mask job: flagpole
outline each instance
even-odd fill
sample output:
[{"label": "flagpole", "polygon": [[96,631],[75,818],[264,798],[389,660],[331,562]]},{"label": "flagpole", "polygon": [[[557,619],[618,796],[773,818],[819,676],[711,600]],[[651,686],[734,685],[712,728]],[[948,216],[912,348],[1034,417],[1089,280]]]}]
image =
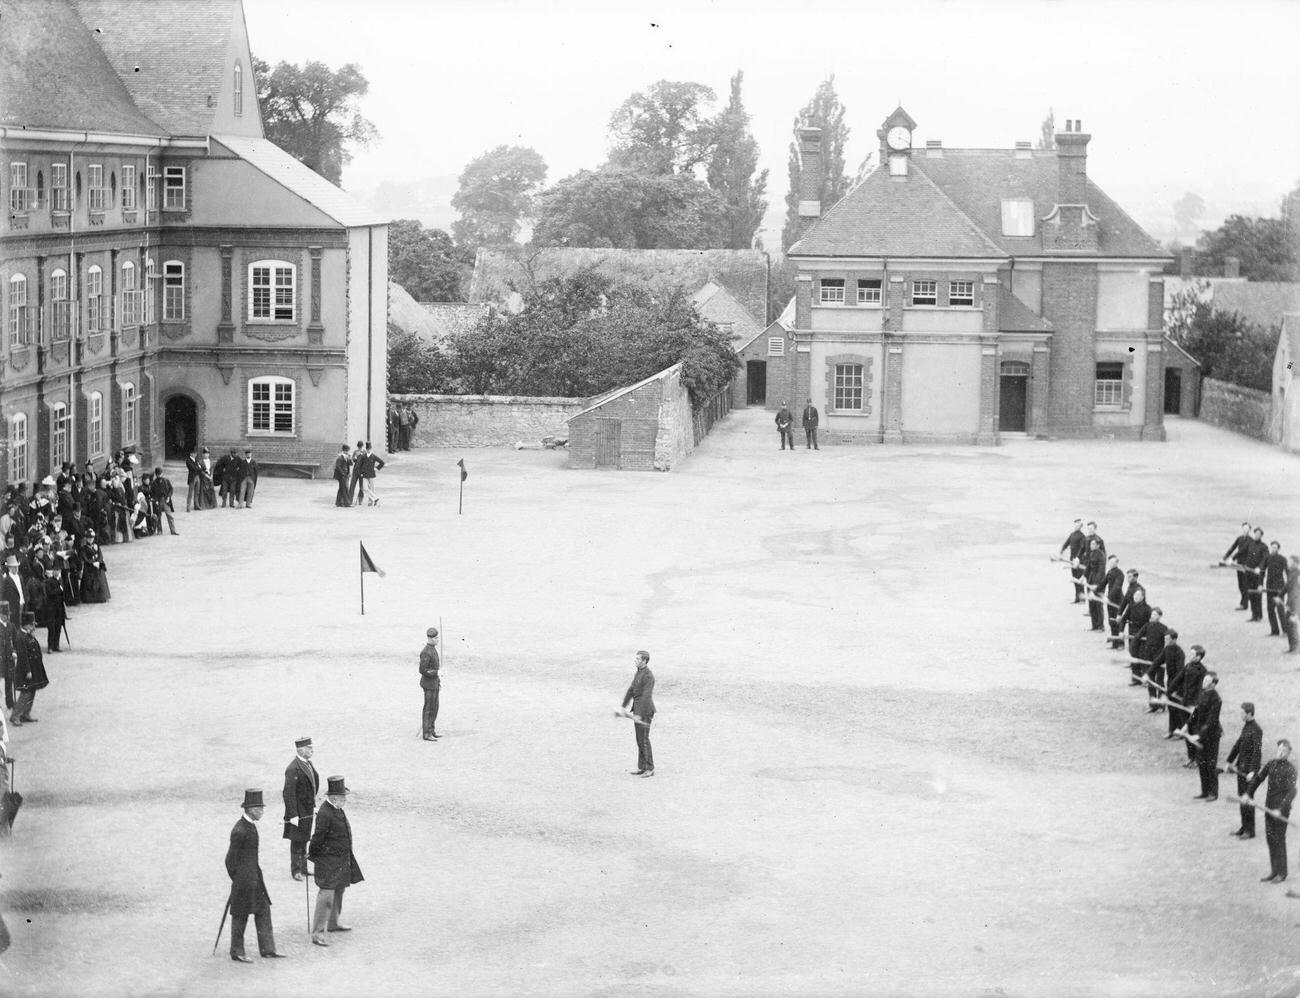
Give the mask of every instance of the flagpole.
[{"label": "flagpole", "polygon": [[[360,597],[361,615],[364,615],[364,560],[359,560]],[[359,551],[364,552],[364,546],[359,541]]]},{"label": "flagpole", "polygon": [[464,477],[463,473],[460,479],[458,507],[458,515],[463,514],[463,489]]}]

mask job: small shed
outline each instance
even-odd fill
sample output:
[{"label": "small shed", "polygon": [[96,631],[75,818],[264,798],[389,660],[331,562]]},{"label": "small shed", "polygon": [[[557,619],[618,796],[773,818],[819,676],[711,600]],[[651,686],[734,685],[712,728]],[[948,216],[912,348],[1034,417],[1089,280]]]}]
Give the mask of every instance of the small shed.
[{"label": "small shed", "polygon": [[1286,450],[1300,454],[1300,312],[1292,312],[1284,316],[1273,368],[1273,391],[1271,438]]},{"label": "small shed", "polygon": [[795,303],[793,298],[778,318],[764,329],[735,346],[743,367],[732,383],[732,405],[737,408],[750,405],[763,406],[774,411],[784,401],[795,405],[795,373],[797,353],[793,329],[795,317]]},{"label": "small shed", "polygon": [[569,468],[606,468],[629,470],[670,470],[694,449],[694,430],[689,394],[681,380],[682,366],[680,362],[635,384],[601,395],[569,419]]},{"label": "small shed", "polygon": [[1164,415],[1194,417],[1199,415],[1201,370],[1200,362],[1169,337],[1165,335],[1163,343],[1164,371]]}]

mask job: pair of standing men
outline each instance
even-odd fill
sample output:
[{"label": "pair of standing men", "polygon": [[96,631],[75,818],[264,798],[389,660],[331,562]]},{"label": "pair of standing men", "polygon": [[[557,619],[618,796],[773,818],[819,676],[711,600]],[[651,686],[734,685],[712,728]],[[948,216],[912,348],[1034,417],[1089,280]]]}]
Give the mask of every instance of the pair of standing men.
[{"label": "pair of standing men", "polygon": [[385,463],[372,449],[369,441],[357,441],[352,463],[350,483],[348,488],[349,504],[360,505],[363,495],[368,505],[373,506],[379,502],[374,489],[374,480],[378,471],[384,467]]},{"label": "pair of standing men", "polygon": [[[806,436],[806,449],[819,449],[817,434],[819,423],[819,413],[810,397],[803,411],[801,421]],[[787,403],[783,402],[776,415],[775,420],[781,443],[780,449],[785,450],[788,441],[790,451],[795,449],[793,430],[793,417]]]},{"label": "pair of standing men", "polygon": [[253,457],[251,449],[246,449],[243,458],[239,456],[237,448],[231,447],[229,453],[218,460],[213,471],[213,476],[220,485],[222,507],[239,508],[243,506],[251,507],[259,472],[257,462]]}]

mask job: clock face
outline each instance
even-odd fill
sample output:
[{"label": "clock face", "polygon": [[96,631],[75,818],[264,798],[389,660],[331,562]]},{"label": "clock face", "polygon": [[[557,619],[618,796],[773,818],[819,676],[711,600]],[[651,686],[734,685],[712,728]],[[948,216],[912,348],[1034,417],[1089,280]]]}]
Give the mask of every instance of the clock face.
[{"label": "clock face", "polygon": [[910,134],[907,128],[900,125],[894,127],[889,130],[886,136],[886,140],[890,148],[896,150],[900,150],[907,149],[910,145]]}]

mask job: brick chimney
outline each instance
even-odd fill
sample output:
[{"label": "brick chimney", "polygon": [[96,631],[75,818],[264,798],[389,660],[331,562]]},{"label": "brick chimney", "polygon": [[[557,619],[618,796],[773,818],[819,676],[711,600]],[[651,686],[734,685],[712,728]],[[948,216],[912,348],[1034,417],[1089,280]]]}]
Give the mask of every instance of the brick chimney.
[{"label": "brick chimney", "polygon": [[1224,258],[1224,278],[1234,279],[1240,277],[1240,260],[1238,257],[1229,255]]},{"label": "brick chimney", "polygon": [[817,126],[805,125],[799,129],[800,151],[800,179],[798,212],[800,223],[799,228],[801,237],[822,214],[821,202],[823,177],[822,158],[822,130]]},{"label": "brick chimney", "polygon": [[1086,168],[1087,146],[1091,136],[1082,132],[1081,120],[1065,120],[1065,132],[1057,132],[1054,137],[1058,158],[1059,171],[1057,204],[1076,205],[1086,204]]}]

